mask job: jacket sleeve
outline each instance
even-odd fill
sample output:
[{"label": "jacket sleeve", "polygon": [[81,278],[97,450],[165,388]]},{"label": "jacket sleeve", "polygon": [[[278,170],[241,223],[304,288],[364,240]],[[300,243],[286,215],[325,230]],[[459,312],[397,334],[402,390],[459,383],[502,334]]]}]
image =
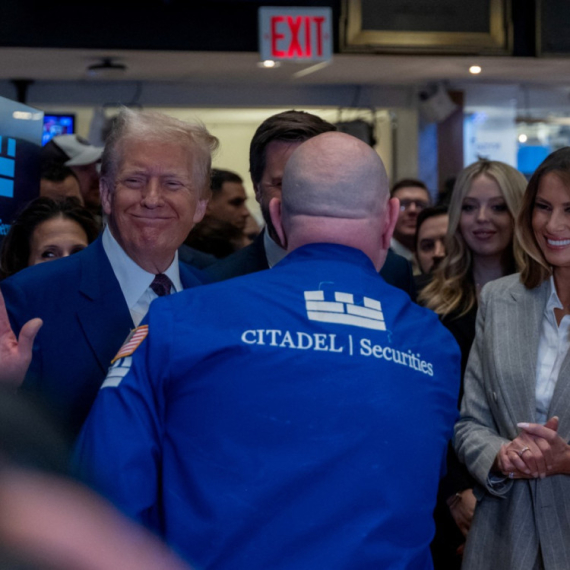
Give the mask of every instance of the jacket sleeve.
[{"label": "jacket sleeve", "polygon": [[74,468],[81,478],[90,482],[104,495],[127,515],[160,534],[162,529],[158,504],[161,470],[161,444],[163,428],[162,414],[163,404],[161,384],[167,369],[168,357],[162,350],[168,350],[167,346],[160,343],[160,336],[170,336],[157,324],[153,325],[153,318],[148,315],[141,325],[135,329],[134,334],[142,334],[146,327],[147,334],[129,356],[129,342],[137,344],[138,340],[131,336],[125,343],[116,357],[101,388],[76,444],[74,456]]},{"label": "jacket sleeve", "polygon": [[494,485],[489,478],[492,466],[501,446],[510,441],[498,435],[498,429],[489,404],[487,387],[490,361],[496,356],[489,349],[490,344],[486,342],[486,316],[491,289],[487,286],[482,292],[477,318],[475,341],[471,350],[465,374],[465,389],[461,407],[461,417],[455,427],[454,446],[459,459],[467,468],[476,481],[494,495],[499,496],[506,494],[512,485],[512,481],[508,480]]}]

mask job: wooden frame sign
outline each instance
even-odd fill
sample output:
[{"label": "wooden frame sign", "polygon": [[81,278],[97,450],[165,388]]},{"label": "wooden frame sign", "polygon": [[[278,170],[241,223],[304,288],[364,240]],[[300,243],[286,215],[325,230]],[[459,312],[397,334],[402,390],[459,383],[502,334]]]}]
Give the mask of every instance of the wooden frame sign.
[{"label": "wooden frame sign", "polygon": [[509,54],[512,31],[505,0],[343,0],[341,48],[342,52],[426,53],[479,54]]}]

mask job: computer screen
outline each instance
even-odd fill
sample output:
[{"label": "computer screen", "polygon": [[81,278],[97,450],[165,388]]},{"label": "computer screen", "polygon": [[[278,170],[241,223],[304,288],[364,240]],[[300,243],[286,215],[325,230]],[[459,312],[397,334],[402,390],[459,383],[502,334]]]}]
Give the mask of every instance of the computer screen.
[{"label": "computer screen", "polygon": [[44,119],[42,139],[42,147],[55,136],[69,134],[74,134],[75,130],[75,114],[45,114]]}]

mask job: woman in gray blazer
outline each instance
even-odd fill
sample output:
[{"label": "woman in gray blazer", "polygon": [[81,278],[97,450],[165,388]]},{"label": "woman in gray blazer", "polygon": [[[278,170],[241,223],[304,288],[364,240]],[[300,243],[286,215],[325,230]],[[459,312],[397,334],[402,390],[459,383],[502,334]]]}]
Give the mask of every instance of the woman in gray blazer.
[{"label": "woman in gray blazer", "polygon": [[459,459],[464,462],[477,482],[475,492],[478,502],[465,551],[463,568],[469,570],[536,570],[566,570],[570,567],[570,447],[567,443],[570,436],[570,148],[566,147],[550,155],[539,167],[530,180],[515,229],[526,254],[523,272],[490,283],[483,290],[480,300],[475,341],[467,366],[461,416],[455,431],[455,446]]}]

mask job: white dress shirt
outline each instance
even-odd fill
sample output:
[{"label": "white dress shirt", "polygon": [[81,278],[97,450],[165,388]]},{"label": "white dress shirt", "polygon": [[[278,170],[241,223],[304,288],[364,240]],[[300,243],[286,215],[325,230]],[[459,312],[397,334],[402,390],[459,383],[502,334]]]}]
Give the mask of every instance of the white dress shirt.
[{"label": "white dress shirt", "polygon": [[548,412],[562,363],[570,347],[570,315],[565,315],[558,326],[554,310],[564,308],[557,294],[554,278],[550,277],[550,283],[551,293],[545,308],[538,349],[536,379],[536,423],[545,423],[548,419]]},{"label": "white dress shirt", "polygon": [[264,235],[264,245],[267,261],[270,268],[271,268],[282,260],[286,256],[288,252],[279,245],[269,236],[269,232],[265,228]]},{"label": "white dress shirt", "polygon": [[[148,311],[150,304],[157,296],[150,287],[155,275],[144,270],[129,257],[112,235],[108,225],[103,232],[102,244],[125,299],[135,326],[138,326]],[[176,252],[173,262],[164,273],[169,277],[173,284],[174,292],[180,292],[183,288],[180,277],[178,261],[178,252]]]},{"label": "white dress shirt", "polygon": [[414,253],[398,241],[392,236],[390,244],[390,248],[394,251],[393,252],[403,257],[410,262],[414,262]]}]

